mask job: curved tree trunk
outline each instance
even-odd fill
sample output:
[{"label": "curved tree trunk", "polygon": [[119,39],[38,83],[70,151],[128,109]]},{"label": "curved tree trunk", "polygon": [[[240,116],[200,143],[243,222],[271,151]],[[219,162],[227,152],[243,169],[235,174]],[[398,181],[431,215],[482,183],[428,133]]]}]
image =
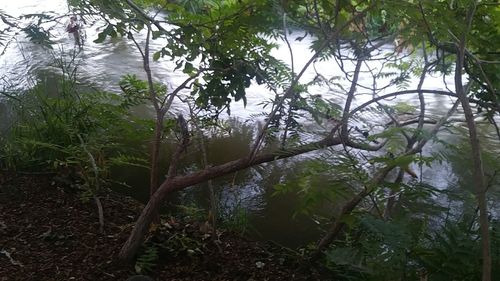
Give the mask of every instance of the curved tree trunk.
[{"label": "curved tree trunk", "polygon": [[171,192],[183,189],[190,186],[221,176],[229,174],[256,165],[290,157],[342,143],[339,138],[325,138],[323,140],[294,148],[286,150],[279,150],[273,153],[267,153],[255,156],[250,162],[248,158],[243,158],[225,163],[217,166],[210,167],[198,172],[182,176],[168,177],[151,197],[137,221],[128,239],[122,248],[118,256],[122,260],[128,261],[132,260],[141,245],[155,214],[159,209],[161,204]]},{"label": "curved tree trunk", "polygon": [[157,215],[164,198],[173,190],[171,188],[167,188],[162,190],[160,189],[150,197],[150,199],[140,215],[129,238],[122,247],[118,257],[122,260],[131,261],[142,244],[144,237],[146,234],[150,225],[153,221]]},{"label": "curved tree trunk", "polygon": [[457,95],[462,105],[469,133],[469,141],[471,146],[473,163],[474,167],[473,174],[476,193],[480,217],[479,219],[482,247],[482,259],[483,263],[482,274],[482,281],[491,281],[491,258],[490,249],[489,226],[487,205],[486,192],[486,188],[484,176],[484,170],[482,161],[480,143],[472,110],[462,82],[462,71],[464,63],[465,51],[465,40],[462,40],[458,48],[455,73],[455,85]]},{"label": "curved tree trunk", "polygon": [[343,222],[342,217],[351,214],[358,205],[366,196],[370,194],[372,190],[364,189],[357,194],[348,202],[343,206],[340,214],[335,222],[330,228],[327,232],[325,236],[321,239],[317,245],[315,250],[311,254],[310,261],[313,262],[317,260],[321,255],[321,254],[337,237],[341,232],[345,226],[345,222]]},{"label": "curved tree trunk", "polygon": [[456,46],[457,53],[456,56],[455,77],[454,77],[457,96],[461,103],[463,108],[466,121],[469,132],[469,139],[472,152],[471,154],[474,166],[473,175],[476,192],[476,198],[478,202],[480,228],[482,248],[482,281],[491,281],[491,269],[492,265],[490,244],[489,227],[486,193],[487,189],[485,184],[484,171],[482,160],[480,143],[474,118],[468,97],[467,92],[464,88],[462,78],[462,73],[464,66],[466,51],[467,33],[471,31],[474,13],[475,14],[478,2],[474,1],[467,13],[467,29],[462,35]]}]

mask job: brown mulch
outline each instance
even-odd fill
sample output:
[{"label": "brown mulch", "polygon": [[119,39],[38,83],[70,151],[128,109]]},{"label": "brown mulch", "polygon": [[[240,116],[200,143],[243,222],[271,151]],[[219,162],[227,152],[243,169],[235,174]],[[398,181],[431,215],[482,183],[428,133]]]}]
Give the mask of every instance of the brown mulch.
[{"label": "brown mulch", "polygon": [[[99,233],[97,209],[93,201],[83,202],[78,191],[62,185],[48,176],[10,176],[0,173],[0,281],[13,280],[124,280],[135,274],[134,264],[129,265],[118,262],[116,256],[121,246],[126,239],[141,209],[141,205],[133,199],[112,193],[101,199],[104,208],[105,222],[104,233]],[[282,254],[281,249],[247,240],[236,235],[224,232],[219,237],[220,242],[216,243],[200,230],[200,225],[183,223],[171,218],[166,220],[151,234],[146,245],[158,250],[158,259],[154,261],[148,273],[155,280],[245,280],[329,280],[321,277],[315,268],[299,269],[296,258]]]}]

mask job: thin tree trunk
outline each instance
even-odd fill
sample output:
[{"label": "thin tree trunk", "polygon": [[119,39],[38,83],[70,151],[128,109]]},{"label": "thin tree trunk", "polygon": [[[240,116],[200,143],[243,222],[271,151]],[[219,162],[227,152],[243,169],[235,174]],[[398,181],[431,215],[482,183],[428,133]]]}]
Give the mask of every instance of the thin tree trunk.
[{"label": "thin tree trunk", "polygon": [[457,95],[462,105],[469,133],[469,140],[472,151],[472,157],[474,168],[473,173],[474,177],[474,181],[479,210],[479,218],[482,248],[482,258],[483,262],[482,267],[482,281],[491,281],[491,267],[492,265],[490,249],[489,226],[487,205],[485,180],[484,177],[484,170],[482,160],[480,143],[472,110],[462,82],[462,71],[464,63],[465,51],[465,38],[463,38],[458,47],[455,74],[455,85]]},{"label": "thin tree trunk", "polygon": [[455,70],[455,83],[456,93],[462,105],[466,121],[469,131],[469,137],[472,153],[472,157],[474,168],[473,174],[476,192],[476,198],[478,202],[481,239],[482,247],[482,281],[491,281],[491,269],[492,265],[490,244],[489,225],[486,194],[487,190],[485,182],[480,143],[473,114],[466,91],[464,88],[462,78],[462,72],[464,68],[466,49],[467,35],[470,31],[472,27],[473,16],[475,14],[478,2],[474,1],[467,13],[467,30],[464,31],[457,45],[457,54]]},{"label": "thin tree trunk", "polygon": [[320,257],[323,250],[330,245],[344,228],[345,224],[342,220],[342,216],[343,217],[352,213],[352,212],[365,197],[371,193],[371,190],[364,189],[357,194],[348,202],[343,206],[339,216],[327,232],[325,236],[321,239],[317,245],[316,249],[311,253],[310,261],[314,262]]},{"label": "thin tree trunk", "polygon": [[158,188],[159,184],[159,177],[160,155],[161,141],[162,137],[163,123],[163,116],[160,111],[156,119],[154,135],[152,142],[151,153],[151,160],[150,183],[150,197],[155,193]]},{"label": "thin tree trunk", "polygon": [[[395,190],[391,190],[389,194],[389,196],[385,209],[384,208],[383,218],[387,220],[388,219],[392,216],[395,203],[396,203],[396,192]],[[400,185],[404,177],[405,172],[403,168],[400,168],[396,179],[394,183]]]},{"label": "thin tree trunk", "polygon": [[89,159],[89,161],[93,170],[95,179],[95,189],[92,194],[98,210],[99,228],[99,232],[102,234],[104,231],[104,215],[102,203],[97,195],[100,191],[101,187],[100,186],[99,172],[97,164],[94,157],[89,150],[88,150],[84,141],[80,134],[77,135],[77,136],[81,144],[82,148],[87,155]]},{"label": "thin tree trunk", "polygon": [[[212,226],[211,228],[212,236],[213,241],[217,240],[217,219],[218,215],[217,212],[218,206],[217,208],[218,203],[216,198],[212,180],[208,180],[207,183],[209,191],[210,209],[209,216],[208,214],[208,219]],[[205,136],[195,121],[195,125],[199,139],[199,143],[200,149],[202,153],[202,157],[204,168],[210,167],[209,165],[205,140]]]},{"label": "thin tree trunk", "polygon": [[322,252],[336,239],[343,229],[345,225],[342,219],[345,216],[351,214],[354,210],[361,202],[364,198],[373,192],[378,185],[382,182],[385,177],[395,166],[388,166],[383,168],[373,180],[371,185],[366,187],[352,198],[343,206],[341,211],[339,215],[324,237],[319,241],[315,250],[311,254],[310,261],[314,262],[320,257]]},{"label": "thin tree trunk", "polygon": [[99,197],[95,195],[93,197],[98,209],[99,228],[99,231],[101,234],[104,233],[104,216],[103,207]]},{"label": "thin tree trunk", "polygon": [[[150,184],[150,199],[154,193],[155,193],[159,186],[160,159],[161,141],[163,137],[163,115],[161,111],[157,111],[157,117],[155,125],[154,133],[154,137],[152,141],[151,153],[151,157]],[[158,211],[154,216],[153,220],[155,224],[160,223],[160,217]]]}]

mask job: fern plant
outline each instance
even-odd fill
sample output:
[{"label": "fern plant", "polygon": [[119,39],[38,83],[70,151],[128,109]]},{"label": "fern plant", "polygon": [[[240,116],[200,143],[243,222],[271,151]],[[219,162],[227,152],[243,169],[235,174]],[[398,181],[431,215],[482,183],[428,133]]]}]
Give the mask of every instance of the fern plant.
[{"label": "fern plant", "polygon": [[130,144],[143,142],[149,128],[131,116],[128,111],[131,103],[125,97],[103,92],[82,92],[76,87],[76,83],[71,77],[61,76],[56,78],[50,86],[43,82],[7,101],[13,110],[13,119],[9,130],[3,140],[0,150],[0,168],[14,170],[58,173],[70,181],[78,180],[87,198],[99,192],[97,187],[102,186],[106,181],[111,165],[135,164],[141,166],[144,162],[142,153],[135,149]]},{"label": "fern plant", "polygon": [[152,272],[154,268],[155,267],[159,257],[158,252],[158,248],[154,245],[150,245],[144,249],[143,253],[139,255],[136,261],[134,268],[136,272],[136,273],[141,274]]}]

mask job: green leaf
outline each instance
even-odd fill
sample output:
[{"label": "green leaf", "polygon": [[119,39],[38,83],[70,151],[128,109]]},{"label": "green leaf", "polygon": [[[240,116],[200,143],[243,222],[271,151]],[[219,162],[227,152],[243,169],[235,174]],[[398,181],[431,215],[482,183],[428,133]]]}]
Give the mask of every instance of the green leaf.
[{"label": "green leaf", "polygon": [[184,68],[183,72],[187,74],[192,74],[195,70],[194,66],[189,62],[186,62]]},{"label": "green leaf", "polygon": [[161,51],[158,51],[153,54],[153,59],[154,61],[158,61],[161,55]]},{"label": "green leaf", "polygon": [[162,33],[161,31],[153,31],[152,34],[152,39],[156,39],[160,37]]}]

